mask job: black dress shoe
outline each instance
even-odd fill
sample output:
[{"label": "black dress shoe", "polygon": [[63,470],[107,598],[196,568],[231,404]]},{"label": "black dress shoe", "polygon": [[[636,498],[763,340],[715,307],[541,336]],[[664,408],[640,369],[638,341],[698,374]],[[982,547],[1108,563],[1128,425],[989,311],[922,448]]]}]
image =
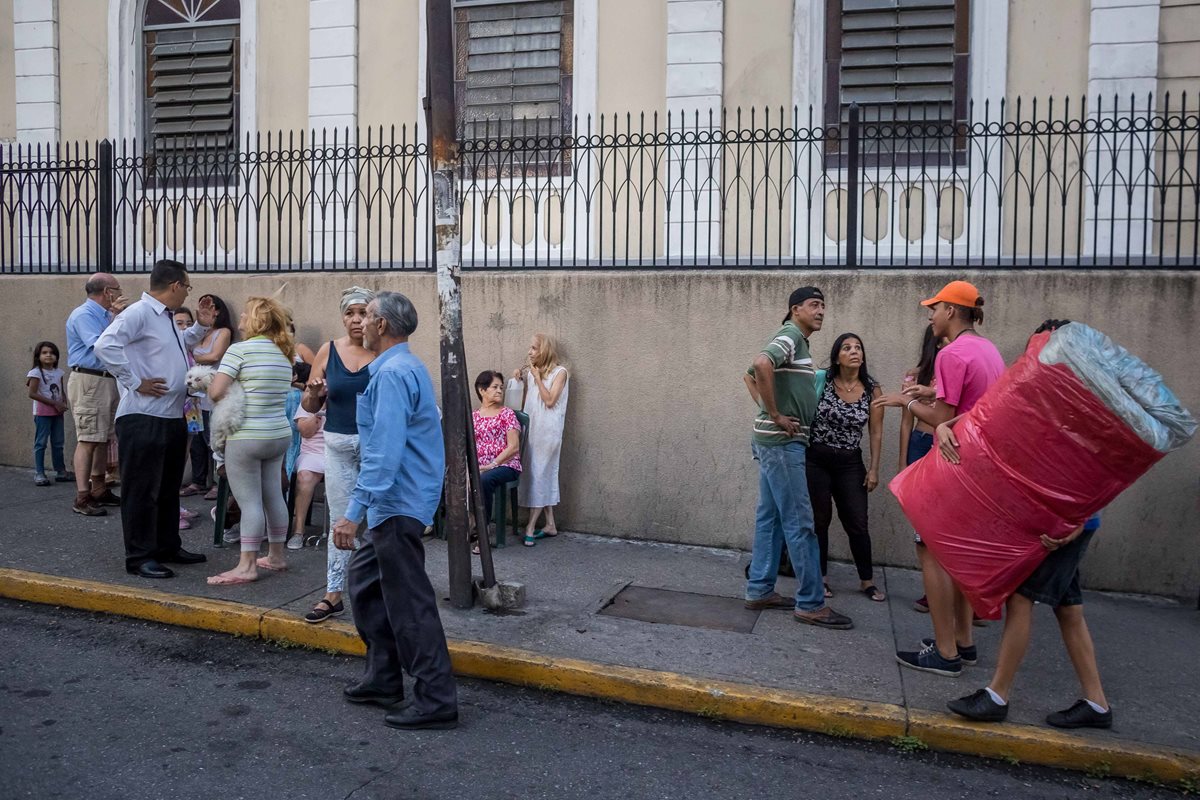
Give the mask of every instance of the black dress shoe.
[{"label": "black dress shoe", "polygon": [[207,562],[207,556],[203,554],[194,553],[181,548],[177,552],[170,556],[164,557],[159,560],[163,563],[167,563],[187,565],[202,563]]},{"label": "black dress shoe", "polygon": [[409,707],[411,700],[405,698],[402,690],[395,692],[383,691],[360,684],[346,687],[343,691],[344,697],[350,702],[360,704],[370,704],[393,710],[398,710]]},{"label": "black dress shoe", "polygon": [[164,579],[174,577],[174,572],[157,561],[153,560],[149,560],[136,567],[127,567],[127,572],[134,575],[145,578]]},{"label": "black dress shoe", "polygon": [[402,710],[392,712],[385,715],[385,724],[391,727],[407,730],[429,729],[444,730],[457,728],[458,716],[457,710],[424,714],[416,712],[413,708],[409,707]]}]

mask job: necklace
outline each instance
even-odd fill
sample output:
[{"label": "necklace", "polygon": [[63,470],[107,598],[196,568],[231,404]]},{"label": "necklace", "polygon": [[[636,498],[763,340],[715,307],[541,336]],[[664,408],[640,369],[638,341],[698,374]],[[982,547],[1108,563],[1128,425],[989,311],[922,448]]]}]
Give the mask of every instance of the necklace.
[{"label": "necklace", "polygon": [[844,393],[849,394],[853,392],[854,388],[853,384],[849,387],[847,387],[835,379],[833,382],[836,388]]}]

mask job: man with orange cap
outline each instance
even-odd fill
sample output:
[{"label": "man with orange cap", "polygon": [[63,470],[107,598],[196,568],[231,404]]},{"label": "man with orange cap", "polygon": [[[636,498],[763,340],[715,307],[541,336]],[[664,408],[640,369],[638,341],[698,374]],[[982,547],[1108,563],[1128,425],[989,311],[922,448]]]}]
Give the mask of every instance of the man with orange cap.
[{"label": "man with orange cap", "polygon": [[[935,363],[936,387],[912,386],[899,393],[887,394],[873,402],[878,407],[905,407],[918,419],[936,429],[939,448],[945,458],[957,460],[951,427],[957,418],[971,409],[1004,371],[1006,364],[995,345],[975,331],[975,325],[982,322],[984,300],[975,286],[965,281],[952,281],[933,297],[921,303],[929,310],[929,320],[934,336],[949,341],[938,353]],[[917,537],[917,548],[934,629],[934,640],[924,640],[922,651],[897,651],[897,660],[902,666],[946,676],[960,676],[963,664],[976,664],[977,652],[973,642],[972,609],[946,572]]]}]

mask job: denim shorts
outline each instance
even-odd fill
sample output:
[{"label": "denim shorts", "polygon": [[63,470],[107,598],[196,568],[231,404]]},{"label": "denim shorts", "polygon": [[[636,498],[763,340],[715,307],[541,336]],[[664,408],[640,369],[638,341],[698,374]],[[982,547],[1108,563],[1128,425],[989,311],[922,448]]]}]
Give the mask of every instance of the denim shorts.
[{"label": "denim shorts", "polygon": [[1086,530],[1075,540],[1063,547],[1050,553],[1025,582],[1018,587],[1017,592],[1032,601],[1054,607],[1078,605],[1083,604],[1079,576],[1079,566],[1088,545],[1095,532]]}]

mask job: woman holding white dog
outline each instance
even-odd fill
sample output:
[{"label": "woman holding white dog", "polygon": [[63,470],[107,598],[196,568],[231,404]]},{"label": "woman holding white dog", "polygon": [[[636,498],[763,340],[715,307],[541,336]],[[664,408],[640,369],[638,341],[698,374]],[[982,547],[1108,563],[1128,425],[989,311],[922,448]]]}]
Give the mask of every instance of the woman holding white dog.
[{"label": "woman holding white dog", "polygon": [[[208,578],[209,585],[227,585],[248,583],[258,579],[258,570],[286,571],[285,542],[288,526],[288,513],[280,481],[283,460],[291,443],[291,429],[286,413],[286,399],[291,383],[294,342],[289,329],[290,315],[276,300],[252,296],[246,302],[238,325],[245,339],[228,347],[209,389],[209,397],[218,405],[236,380],[244,391],[244,422],[226,440],[224,453],[225,467],[231,489],[241,509],[241,551],[238,564],[231,570]],[[263,558],[256,557],[265,531],[269,554]]]},{"label": "woman holding white dog", "polygon": [[[344,515],[360,469],[360,454],[357,424],[357,397],[366,390],[370,377],[368,367],[376,355],[363,346],[363,327],[368,303],[374,298],[374,292],[356,285],[343,291],[340,306],[341,316],[346,335],[323,345],[318,351],[302,401],[304,410],[314,414],[324,408],[326,412],[324,429],[326,502],[331,526]],[[316,624],[344,612],[342,596],[346,588],[346,570],[352,551],[339,549],[329,543],[327,547],[327,586],[325,594],[304,617],[306,622]]]}]

